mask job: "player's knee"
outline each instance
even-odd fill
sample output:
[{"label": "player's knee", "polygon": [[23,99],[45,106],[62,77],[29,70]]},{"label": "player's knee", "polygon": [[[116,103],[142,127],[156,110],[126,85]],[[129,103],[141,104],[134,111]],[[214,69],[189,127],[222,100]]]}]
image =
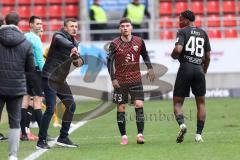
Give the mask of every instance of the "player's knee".
[{"label": "player's knee", "polygon": [[117,110],[118,108],[118,112],[125,112],[125,104],[120,104],[122,105],[118,105]]},{"label": "player's knee", "polygon": [[143,101],[141,100],[137,100],[134,102],[135,108],[143,108]]}]

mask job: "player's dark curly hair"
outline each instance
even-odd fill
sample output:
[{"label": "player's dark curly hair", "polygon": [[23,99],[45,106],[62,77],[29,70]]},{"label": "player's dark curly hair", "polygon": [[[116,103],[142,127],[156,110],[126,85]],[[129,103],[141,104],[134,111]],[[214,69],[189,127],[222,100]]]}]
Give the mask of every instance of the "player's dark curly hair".
[{"label": "player's dark curly hair", "polygon": [[187,10],[183,12],[179,15],[187,19],[192,22],[196,21],[195,20],[195,15],[191,10]]}]

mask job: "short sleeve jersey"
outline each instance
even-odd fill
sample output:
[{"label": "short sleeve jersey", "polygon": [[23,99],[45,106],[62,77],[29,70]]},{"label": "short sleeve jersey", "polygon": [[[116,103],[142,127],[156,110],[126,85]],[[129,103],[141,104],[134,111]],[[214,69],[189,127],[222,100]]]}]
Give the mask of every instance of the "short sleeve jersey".
[{"label": "short sleeve jersey", "polygon": [[191,63],[201,65],[205,57],[205,54],[209,51],[211,51],[211,48],[208,36],[205,31],[197,27],[189,26],[186,27],[178,31],[175,45],[181,45],[183,46],[183,50],[179,58],[180,63],[189,62]]}]

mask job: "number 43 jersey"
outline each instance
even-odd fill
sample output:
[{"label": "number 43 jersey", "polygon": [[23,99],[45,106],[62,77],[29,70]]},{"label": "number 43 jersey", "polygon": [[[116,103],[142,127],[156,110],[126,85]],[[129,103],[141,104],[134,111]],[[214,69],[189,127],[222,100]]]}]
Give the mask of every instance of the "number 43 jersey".
[{"label": "number 43 jersey", "polygon": [[200,65],[204,61],[205,55],[208,51],[211,51],[211,48],[208,36],[205,31],[197,27],[191,26],[187,26],[187,27],[180,29],[177,34],[177,37],[175,45],[181,45],[183,46],[183,50],[181,54],[180,53],[179,61],[180,63],[189,62],[194,64],[198,64]]}]

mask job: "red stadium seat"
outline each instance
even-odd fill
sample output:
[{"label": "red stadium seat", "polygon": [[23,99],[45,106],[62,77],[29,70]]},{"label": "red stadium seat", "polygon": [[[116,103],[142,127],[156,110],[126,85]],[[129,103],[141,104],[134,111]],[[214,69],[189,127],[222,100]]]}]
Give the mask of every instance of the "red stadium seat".
[{"label": "red stadium seat", "polygon": [[188,9],[188,3],[186,2],[176,2],[176,6],[175,9],[176,7],[176,12],[174,13],[179,14],[184,11]]},{"label": "red stadium seat", "polygon": [[52,31],[57,31],[58,30],[63,26],[62,21],[61,21],[57,19],[51,19],[49,25],[50,23],[49,30]]},{"label": "red stadium seat", "polygon": [[66,5],[65,10],[65,17],[73,17],[77,18],[79,14],[79,10],[77,5]]},{"label": "red stadium seat", "polygon": [[220,20],[219,16],[213,15],[207,17],[208,19],[208,25],[206,26],[211,27],[220,27]]},{"label": "red stadium seat", "polygon": [[232,26],[237,26],[236,16],[234,15],[230,15],[232,14],[228,15],[224,15],[224,25],[225,27]]},{"label": "red stadium seat", "polygon": [[44,34],[43,34],[41,38],[42,42],[47,42],[48,40],[48,36]]},{"label": "red stadium seat", "polygon": [[47,16],[46,7],[42,5],[35,5],[33,8],[33,14],[36,16],[38,16],[42,18],[46,18]]},{"label": "red stadium seat", "polygon": [[47,0],[34,0],[34,4],[39,4],[46,5],[47,4]]},{"label": "red stadium seat", "polygon": [[61,5],[52,5],[49,7],[49,11],[52,11],[49,13],[49,17],[52,18],[61,18],[62,16],[62,9]]},{"label": "red stadium seat", "polygon": [[224,31],[225,38],[237,38],[238,36],[237,30],[235,29],[228,29]]},{"label": "red stadium seat", "polygon": [[4,6],[1,11],[2,15],[5,16],[11,11],[14,11],[14,7],[12,6]]},{"label": "red stadium seat", "polygon": [[163,40],[173,39],[174,38],[173,33],[174,32],[166,30],[161,32],[160,33],[160,39]]},{"label": "red stadium seat", "polygon": [[19,28],[24,32],[28,32],[29,30],[29,24],[27,20],[20,20],[19,24]]},{"label": "red stadium seat", "polygon": [[221,38],[222,36],[221,31],[216,29],[214,30],[209,30],[208,33],[209,38]]},{"label": "red stadium seat", "polygon": [[164,17],[160,17],[160,28],[173,28],[173,19],[171,19],[171,18],[167,16],[162,16]]},{"label": "red stadium seat", "polygon": [[62,0],[49,0],[49,3],[52,4],[61,4],[62,2]]},{"label": "red stadium seat", "polygon": [[5,5],[15,5],[15,0],[0,0],[0,4]]},{"label": "red stadium seat", "polygon": [[21,5],[30,5],[31,4],[31,0],[18,0],[18,4]]},{"label": "red stadium seat", "polygon": [[195,26],[199,27],[203,26],[203,19],[202,18],[204,17],[197,15],[196,14],[195,21]]},{"label": "red stadium seat", "polygon": [[236,8],[234,0],[230,0],[226,1],[223,1],[223,12],[226,13],[235,13],[235,10]]},{"label": "red stadium seat", "polygon": [[219,2],[215,0],[210,0],[212,1],[207,1],[207,10],[208,14],[215,13],[219,13],[220,11],[219,7],[220,9]]},{"label": "red stadium seat", "polygon": [[195,14],[203,14],[204,9],[203,11],[203,5],[204,7],[203,1],[192,1],[191,10],[194,11]]},{"label": "red stadium seat", "polygon": [[30,7],[28,6],[19,6],[17,10],[21,18],[29,18],[31,12],[30,11]]},{"label": "red stadium seat", "polygon": [[172,14],[172,10],[173,6],[172,7],[172,2],[160,2],[160,4],[159,8],[160,6],[159,11],[160,15],[171,15]]},{"label": "red stadium seat", "polygon": [[76,4],[80,1],[76,0],[65,0],[65,3],[70,4]]}]

